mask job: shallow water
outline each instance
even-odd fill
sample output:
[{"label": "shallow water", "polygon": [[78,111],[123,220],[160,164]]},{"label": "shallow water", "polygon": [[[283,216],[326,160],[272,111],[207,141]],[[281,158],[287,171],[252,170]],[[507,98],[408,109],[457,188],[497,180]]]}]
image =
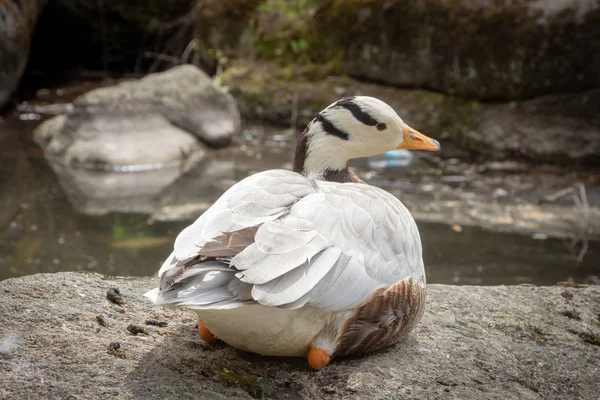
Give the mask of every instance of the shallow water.
[{"label": "shallow water", "polygon": [[[248,129],[237,146],[210,154],[175,183],[168,182],[154,195],[133,196],[124,202],[105,195],[98,187],[87,191],[77,186],[80,175],[56,174],[29,137],[36,122],[10,119],[0,123],[0,280],[12,277],[41,272],[74,271],[94,271],[111,275],[147,276],[156,272],[162,261],[169,253],[176,234],[192,221],[162,222],[150,217],[150,212],[176,204],[197,204],[198,211],[210,205],[229,185],[255,171],[271,168],[290,168],[292,136],[284,133],[266,136],[261,128]],[[593,244],[581,264],[561,240],[535,240],[527,236],[493,233],[470,227],[454,228],[444,224],[418,223],[423,243],[428,282],[435,283],[491,285],[525,283],[548,285],[567,280],[584,283],[597,283],[600,272],[600,253]],[[126,181],[119,183],[119,176],[110,178],[111,190],[152,191],[142,184],[132,188],[128,175]],[[402,176],[406,171],[399,167],[392,175]],[[84,175],[85,182],[98,178]],[[105,184],[108,179],[97,179]]]}]

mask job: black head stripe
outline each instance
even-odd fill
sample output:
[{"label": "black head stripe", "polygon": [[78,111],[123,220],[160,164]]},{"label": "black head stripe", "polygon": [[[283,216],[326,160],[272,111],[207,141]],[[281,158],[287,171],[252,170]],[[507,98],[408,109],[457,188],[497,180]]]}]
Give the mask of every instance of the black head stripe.
[{"label": "black head stripe", "polygon": [[369,114],[361,109],[360,106],[353,101],[354,100],[353,96],[348,98],[345,98],[337,102],[335,105],[336,106],[342,107],[350,111],[355,118],[359,121],[366,125],[373,126],[377,125],[378,121]]},{"label": "black head stripe", "polygon": [[320,114],[316,115],[315,120],[321,123],[322,128],[326,133],[331,135],[336,136],[344,140],[349,140],[349,134],[346,132],[338,128],[330,121],[324,117]]}]

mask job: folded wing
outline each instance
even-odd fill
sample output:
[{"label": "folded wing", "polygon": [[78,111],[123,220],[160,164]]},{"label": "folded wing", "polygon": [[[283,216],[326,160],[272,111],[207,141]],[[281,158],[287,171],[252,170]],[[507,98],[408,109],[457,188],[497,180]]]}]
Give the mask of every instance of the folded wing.
[{"label": "folded wing", "polygon": [[[203,215],[177,237],[174,252],[161,269],[161,291],[170,296],[158,296],[161,303],[196,308],[236,307],[255,301],[265,305],[292,308],[308,305],[332,311],[353,308],[380,285],[394,283],[409,276],[421,282],[424,278],[419,234],[413,219],[400,201],[385,191],[365,184],[312,181],[301,175],[288,171],[272,170],[251,176],[231,188]],[[179,292],[188,298],[184,301],[178,300]],[[206,285],[206,276],[210,276],[213,285]],[[179,277],[175,288],[172,277]],[[210,275],[204,265],[209,263]],[[185,272],[195,268],[198,272]]]}]

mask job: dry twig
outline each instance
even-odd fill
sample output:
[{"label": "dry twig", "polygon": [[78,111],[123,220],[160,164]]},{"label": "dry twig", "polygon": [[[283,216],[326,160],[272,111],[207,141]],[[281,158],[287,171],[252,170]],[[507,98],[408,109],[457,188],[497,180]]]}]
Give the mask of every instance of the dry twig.
[{"label": "dry twig", "polygon": [[581,183],[577,183],[572,186],[558,191],[552,194],[543,197],[543,201],[548,202],[554,202],[561,198],[570,195],[580,216],[579,233],[572,238],[568,244],[569,249],[572,251],[576,251],[577,245],[581,243],[581,247],[577,253],[577,262],[581,264],[589,248],[589,242],[587,238],[587,234],[589,225],[590,208],[585,187],[585,185]]}]

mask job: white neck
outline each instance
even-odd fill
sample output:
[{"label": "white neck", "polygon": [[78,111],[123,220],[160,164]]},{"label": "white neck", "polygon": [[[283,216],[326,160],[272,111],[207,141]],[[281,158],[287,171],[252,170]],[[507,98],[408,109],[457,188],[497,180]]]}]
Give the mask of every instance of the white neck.
[{"label": "white neck", "polygon": [[308,139],[308,147],[305,161],[304,162],[304,172],[308,175],[322,177],[325,172],[329,170],[333,171],[342,170],[346,168],[348,160],[347,154],[344,153],[340,147],[339,138],[319,132],[319,134],[312,134]]}]

